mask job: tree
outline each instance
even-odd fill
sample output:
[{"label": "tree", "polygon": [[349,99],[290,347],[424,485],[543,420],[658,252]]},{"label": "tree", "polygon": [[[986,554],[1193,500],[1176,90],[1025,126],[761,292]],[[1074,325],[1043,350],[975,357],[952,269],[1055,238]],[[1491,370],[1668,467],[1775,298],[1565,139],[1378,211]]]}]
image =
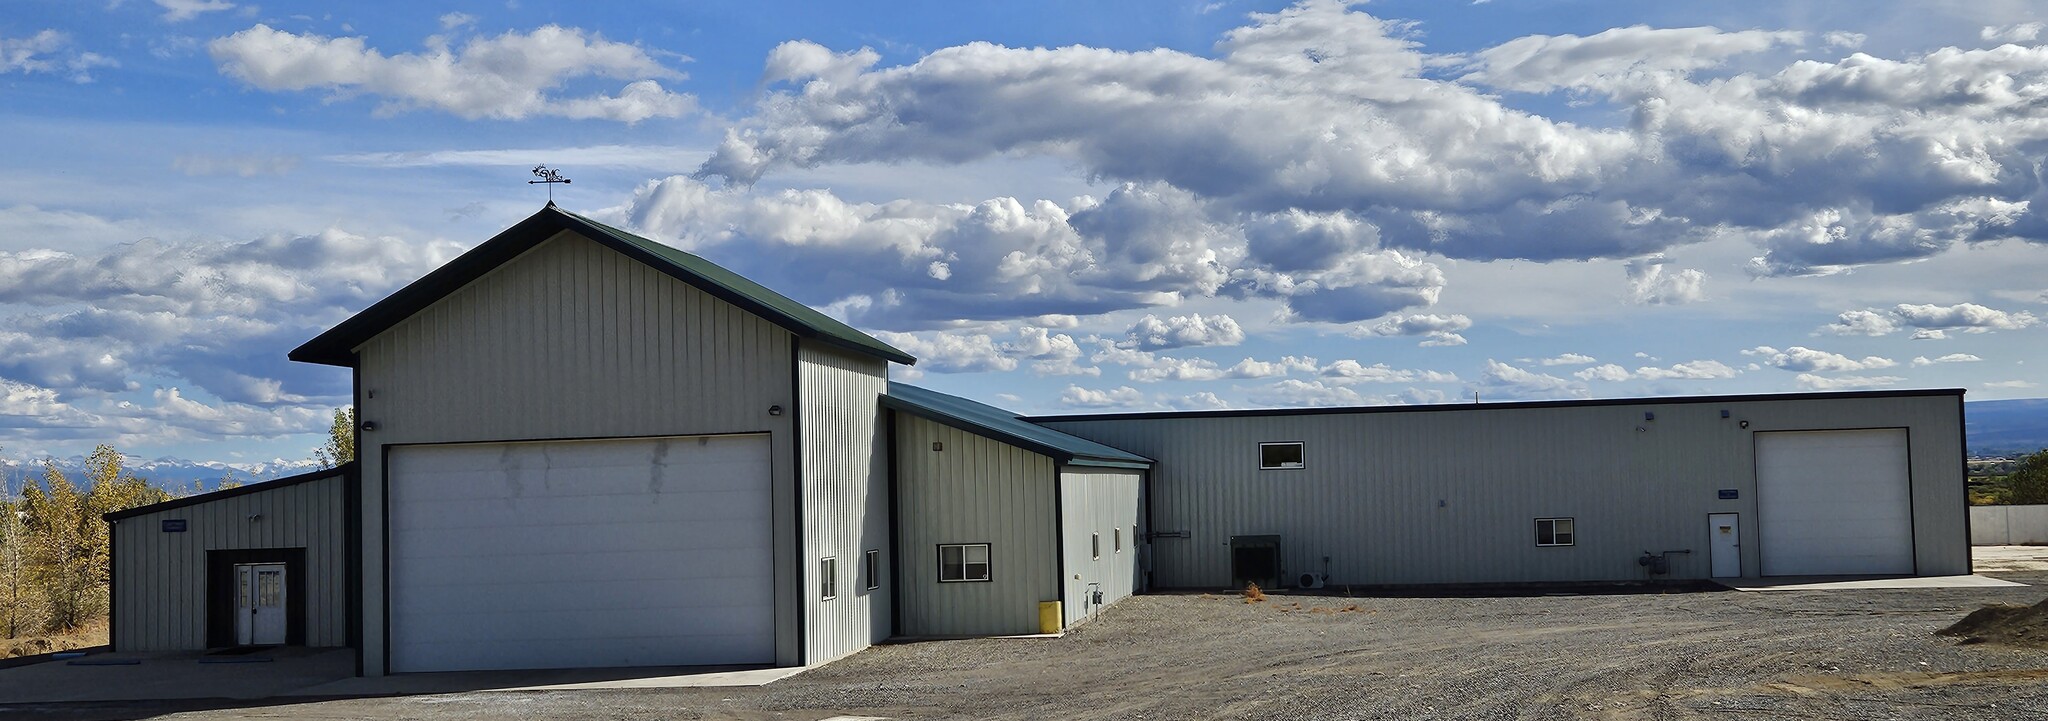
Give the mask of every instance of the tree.
[{"label": "tree", "polygon": [[315,460],[324,468],[333,468],[354,461],[356,457],[355,433],[356,429],[356,413],[354,407],[336,408],[329,432],[329,438],[326,444],[315,450]]},{"label": "tree", "polygon": [[21,506],[24,554],[22,573],[28,583],[28,596],[39,605],[45,630],[61,632],[72,629],[106,613],[109,548],[108,529],[102,514],[170,499],[170,494],[127,472],[122,454],[103,444],[96,448],[86,463],[87,488],[82,492],[55,465],[46,463],[43,484],[25,484]]},{"label": "tree", "polygon": [[2048,449],[2043,449],[2020,459],[2011,473],[2005,477],[2005,502],[2013,505],[2036,504],[2048,504]]}]

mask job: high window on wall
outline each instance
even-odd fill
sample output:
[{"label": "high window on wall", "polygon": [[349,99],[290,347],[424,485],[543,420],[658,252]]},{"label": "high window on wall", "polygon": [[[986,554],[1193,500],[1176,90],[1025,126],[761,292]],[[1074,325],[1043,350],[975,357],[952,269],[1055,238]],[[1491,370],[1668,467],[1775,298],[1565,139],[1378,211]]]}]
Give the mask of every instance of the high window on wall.
[{"label": "high window on wall", "polygon": [[1265,470],[1282,469],[1300,469],[1305,467],[1304,442],[1264,442],[1259,444],[1260,468]]},{"label": "high window on wall", "polygon": [[1574,522],[1573,518],[1540,518],[1535,520],[1536,538],[1536,545],[1540,547],[1559,546],[1573,546],[1575,537]]},{"label": "high window on wall", "polygon": [[943,544],[938,547],[939,573],[939,582],[991,582],[990,545],[985,543],[973,544]]}]

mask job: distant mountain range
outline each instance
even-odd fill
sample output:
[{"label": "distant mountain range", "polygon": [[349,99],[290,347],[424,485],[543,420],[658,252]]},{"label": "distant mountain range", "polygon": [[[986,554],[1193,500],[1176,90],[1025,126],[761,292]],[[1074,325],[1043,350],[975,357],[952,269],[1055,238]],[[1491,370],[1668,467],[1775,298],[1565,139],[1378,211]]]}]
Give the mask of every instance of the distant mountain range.
[{"label": "distant mountain range", "polygon": [[1993,456],[2029,453],[2048,448],[2048,399],[2018,399],[2009,400],[1966,402],[1965,409],[1968,450],[1972,456]]},{"label": "distant mountain range", "polygon": [[[197,461],[168,457],[139,462],[131,457],[127,466],[129,472],[157,486],[184,493],[217,489],[226,480],[247,484],[308,472],[319,468],[316,461],[275,459],[270,461],[249,463],[229,463],[214,461]],[[21,487],[22,479],[41,479],[43,472],[42,460],[0,459],[0,489],[10,493]],[[56,468],[77,483],[85,477],[86,458],[81,455],[52,461]]]},{"label": "distant mountain range", "polygon": [[[1979,457],[2019,455],[2048,448],[2048,398],[1966,402],[1968,454]],[[157,486],[188,493],[195,489],[214,490],[225,480],[247,484],[309,472],[319,467],[314,460],[275,460],[249,463],[241,462],[197,461],[167,457],[144,461],[130,461],[129,471]],[[42,461],[0,458],[0,492],[14,492],[25,478],[41,478]],[[54,461],[58,469],[74,479],[83,479],[86,457],[76,456]]]}]

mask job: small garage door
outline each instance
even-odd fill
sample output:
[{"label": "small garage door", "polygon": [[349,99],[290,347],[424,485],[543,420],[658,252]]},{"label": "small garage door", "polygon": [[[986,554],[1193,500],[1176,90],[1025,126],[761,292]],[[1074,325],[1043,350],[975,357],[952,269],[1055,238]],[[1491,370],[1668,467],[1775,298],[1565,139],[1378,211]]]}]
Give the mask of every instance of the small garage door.
[{"label": "small garage door", "polygon": [[1907,431],[1903,429],[1756,433],[1756,461],[1761,571],[1765,576],[1913,574],[1914,566]]},{"label": "small garage door", "polygon": [[774,655],[769,441],[762,435],[563,442],[439,445],[395,448],[389,457],[391,664],[395,671],[772,663]]}]

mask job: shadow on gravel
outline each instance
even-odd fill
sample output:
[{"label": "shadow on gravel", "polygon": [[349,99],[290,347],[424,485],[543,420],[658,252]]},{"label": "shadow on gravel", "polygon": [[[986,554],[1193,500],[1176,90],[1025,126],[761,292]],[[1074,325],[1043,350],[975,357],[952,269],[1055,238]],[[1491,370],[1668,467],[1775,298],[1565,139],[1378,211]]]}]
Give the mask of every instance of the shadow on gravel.
[{"label": "shadow on gravel", "polygon": [[[351,696],[347,697],[289,697],[254,699],[235,699],[227,698],[132,701],[13,704],[0,703],[0,718],[29,718],[44,721],[134,721],[158,718],[173,714],[218,711],[236,711],[274,709],[326,701],[367,698],[387,698],[391,696],[366,697]],[[275,716],[286,718],[292,717],[288,712],[272,711]]]}]

